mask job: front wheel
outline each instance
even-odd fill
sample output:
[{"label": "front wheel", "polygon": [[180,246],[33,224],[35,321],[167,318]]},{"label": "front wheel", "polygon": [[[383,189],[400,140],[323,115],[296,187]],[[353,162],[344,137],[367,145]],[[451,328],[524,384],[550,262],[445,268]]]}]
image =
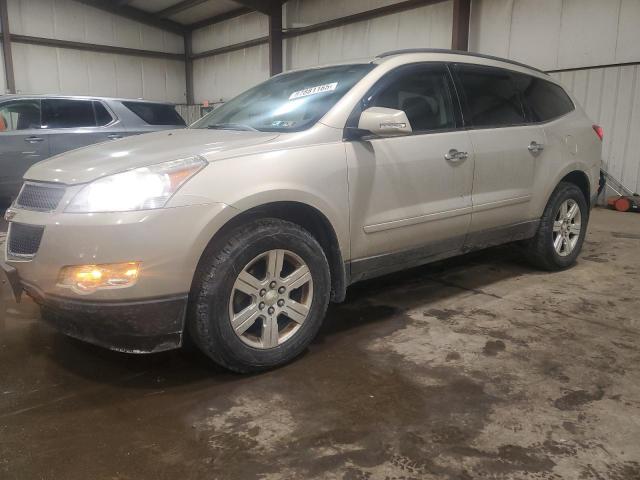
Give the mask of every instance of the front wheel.
[{"label": "front wheel", "polygon": [[315,336],[321,324],[329,301],[330,281],[328,262],[321,247],[310,233],[293,223],[275,219],[255,220],[233,232],[221,249],[211,252],[203,258],[192,291],[188,322],[189,334],[202,351],[220,365],[238,372],[258,371],[284,364],[301,353]]},{"label": "front wheel", "polygon": [[586,234],[589,216],[589,209],[582,192],[576,185],[562,181],[553,192],[544,212],[536,235],[526,243],[526,248],[529,259],[534,265],[550,271],[564,269],[574,264],[581,250]]}]

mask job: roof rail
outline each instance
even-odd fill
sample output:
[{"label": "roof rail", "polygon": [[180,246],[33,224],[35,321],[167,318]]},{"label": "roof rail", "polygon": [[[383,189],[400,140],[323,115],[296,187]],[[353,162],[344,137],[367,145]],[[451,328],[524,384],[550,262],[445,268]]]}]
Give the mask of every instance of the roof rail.
[{"label": "roof rail", "polygon": [[546,75],[546,72],[531,66],[512,60],[485,54],[475,53],[463,51],[447,49],[429,48],[412,48],[408,49],[402,49],[385,52],[376,56],[375,58],[383,58],[395,55],[415,53],[435,53],[452,54],[494,60],[522,67],[533,70]]}]

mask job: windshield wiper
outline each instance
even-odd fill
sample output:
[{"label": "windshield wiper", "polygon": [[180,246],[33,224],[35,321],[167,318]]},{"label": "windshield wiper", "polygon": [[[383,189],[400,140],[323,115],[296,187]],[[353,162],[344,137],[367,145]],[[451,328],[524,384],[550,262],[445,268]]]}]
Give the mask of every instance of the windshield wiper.
[{"label": "windshield wiper", "polygon": [[235,130],[244,131],[260,131],[255,128],[248,125],[241,124],[235,123],[220,123],[218,124],[208,125],[207,128],[210,129]]}]

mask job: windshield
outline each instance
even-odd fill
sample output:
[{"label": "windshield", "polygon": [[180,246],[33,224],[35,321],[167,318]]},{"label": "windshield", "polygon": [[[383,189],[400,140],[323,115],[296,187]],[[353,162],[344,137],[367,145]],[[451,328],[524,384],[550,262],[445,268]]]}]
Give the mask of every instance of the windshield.
[{"label": "windshield", "polygon": [[301,131],[310,127],[314,124],[363,77],[375,67],[370,64],[358,64],[327,67],[293,72],[279,75],[241,94],[210,113],[195,123],[191,128],[198,128],[250,130],[277,132]]}]

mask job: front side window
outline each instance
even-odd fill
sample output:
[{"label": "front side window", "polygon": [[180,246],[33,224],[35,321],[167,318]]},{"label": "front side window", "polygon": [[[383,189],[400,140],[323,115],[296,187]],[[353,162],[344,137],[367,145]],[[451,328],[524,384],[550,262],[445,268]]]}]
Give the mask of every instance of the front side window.
[{"label": "front side window", "polygon": [[52,99],[47,100],[43,100],[42,124],[44,128],[50,129],[67,128],[96,127],[96,121],[92,101],[86,100]]},{"label": "front side window", "polygon": [[504,69],[471,65],[463,65],[457,64],[454,68],[462,88],[466,105],[464,112],[466,124],[476,127],[500,127],[526,124],[526,118],[523,106],[514,81],[512,73]]},{"label": "front side window", "polygon": [[365,107],[382,107],[405,111],[413,132],[425,132],[456,128],[453,103],[449,77],[444,66],[412,66],[392,73],[382,80],[381,88],[374,87],[372,95],[365,100]]},{"label": "front side window", "polygon": [[361,79],[376,66],[369,64],[343,65],[292,72],[276,76],[236,97],[210,113],[194,124],[191,128],[197,128],[253,130],[279,132],[299,131],[309,128],[319,120]]},{"label": "front side window", "polygon": [[41,129],[41,107],[40,100],[18,100],[0,104],[0,132],[9,132],[22,130]]},{"label": "front side window", "polygon": [[517,75],[517,82],[518,89],[528,111],[531,121],[536,122],[546,122],[560,117],[574,110],[574,105],[570,98],[561,87],[553,83],[539,78],[526,75]]}]

